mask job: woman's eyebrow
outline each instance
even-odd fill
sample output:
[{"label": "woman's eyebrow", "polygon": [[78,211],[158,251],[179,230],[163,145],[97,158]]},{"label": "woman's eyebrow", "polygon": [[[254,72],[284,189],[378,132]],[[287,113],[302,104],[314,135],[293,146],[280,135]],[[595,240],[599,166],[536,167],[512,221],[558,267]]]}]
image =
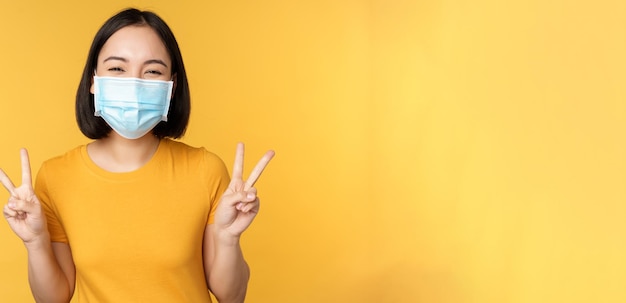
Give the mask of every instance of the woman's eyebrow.
[{"label": "woman's eyebrow", "polygon": [[102,61],[105,62],[112,60],[117,60],[125,62],[128,62],[128,60],[122,57],[112,56],[111,56],[107,58]]},{"label": "woman's eyebrow", "polygon": [[159,59],[150,59],[152,60],[148,60],[144,62],[144,65],[153,64],[158,64],[162,65],[167,68],[167,66],[164,61],[163,61]]},{"label": "woman's eyebrow", "polygon": [[[167,67],[167,65],[163,60],[157,59],[151,59],[144,62],[144,65],[153,64],[159,64],[165,66],[163,67]],[[116,60],[121,61],[126,63],[129,61],[125,58],[116,56],[111,56],[107,58],[102,61],[105,62],[112,60]]]}]

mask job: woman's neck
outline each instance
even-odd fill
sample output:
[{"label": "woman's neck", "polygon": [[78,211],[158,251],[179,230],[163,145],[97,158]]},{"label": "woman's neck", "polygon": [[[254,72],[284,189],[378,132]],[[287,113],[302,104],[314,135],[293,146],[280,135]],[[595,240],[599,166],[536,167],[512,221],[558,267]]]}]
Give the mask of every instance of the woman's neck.
[{"label": "woman's neck", "polygon": [[149,161],[155,153],[159,145],[160,140],[150,133],[140,138],[132,140],[121,137],[114,131],[113,131],[105,138],[99,139],[91,143],[87,147],[87,152],[94,163],[103,169],[112,172],[129,172],[139,169]]}]

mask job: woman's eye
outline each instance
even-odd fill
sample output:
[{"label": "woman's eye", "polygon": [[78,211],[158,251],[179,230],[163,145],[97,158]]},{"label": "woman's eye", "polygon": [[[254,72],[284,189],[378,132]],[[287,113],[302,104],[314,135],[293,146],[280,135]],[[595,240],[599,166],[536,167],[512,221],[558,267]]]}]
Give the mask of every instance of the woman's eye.
[{"label": "woman's eye", "polygon": [[161,72],[157,70],[148,70],[146,73],[154,75],[162,75],[162,72]]},{"label": "woman's eye", "polygon": [[112,67],[108,69],[108,71],[119,72],[123,72],[124,70],[122,68],[118,67]]}]

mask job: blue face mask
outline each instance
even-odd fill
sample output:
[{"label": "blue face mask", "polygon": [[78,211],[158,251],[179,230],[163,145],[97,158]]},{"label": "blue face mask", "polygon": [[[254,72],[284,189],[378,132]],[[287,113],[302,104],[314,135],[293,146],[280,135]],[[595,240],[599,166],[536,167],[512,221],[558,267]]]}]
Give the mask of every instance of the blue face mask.
[{"label": "blue face mask", "polygon": [[135,139],[142,137],[149,132],[161,121],[166,121],[173,87],[173,81],[147,80],[135,78],[115,77],[104,77],[94,76],[94,95],[95,115],[103,118],[111,128],[124,138]]}]

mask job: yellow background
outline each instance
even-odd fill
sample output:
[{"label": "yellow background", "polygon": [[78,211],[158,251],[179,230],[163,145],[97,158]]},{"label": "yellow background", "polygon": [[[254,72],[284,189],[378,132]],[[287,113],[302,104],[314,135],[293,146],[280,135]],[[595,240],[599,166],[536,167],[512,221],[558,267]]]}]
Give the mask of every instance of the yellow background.
[{"label": "yellow background", "polygon": [[[257,185],[263,202],[261,214],[244,236],[243,244],[252,272],[247,302],[626,302],[626,100],[626,2],[617,0],[581,1],[556,0],[506,1],[489,0],[251,1],[3,1],[0,7],[0,166],[19,184],[19,147],[29,147],[34,172],[44,160],[85,142],[74,121],[74,96],[91,40],[104,20],[129,5],[154,10],[170,24],[181,46],[191,84],[193,111],[185,143],[205,146],[232,164],[235,144],[241,140],[247,144],[247,168],[251,167],[266,149],[274,148],[278,154]],[[2,302],[30,302],[24,247],[4,222],[0,226],[0,293]],[[3,190],[0,201],[9,198]]]}]

